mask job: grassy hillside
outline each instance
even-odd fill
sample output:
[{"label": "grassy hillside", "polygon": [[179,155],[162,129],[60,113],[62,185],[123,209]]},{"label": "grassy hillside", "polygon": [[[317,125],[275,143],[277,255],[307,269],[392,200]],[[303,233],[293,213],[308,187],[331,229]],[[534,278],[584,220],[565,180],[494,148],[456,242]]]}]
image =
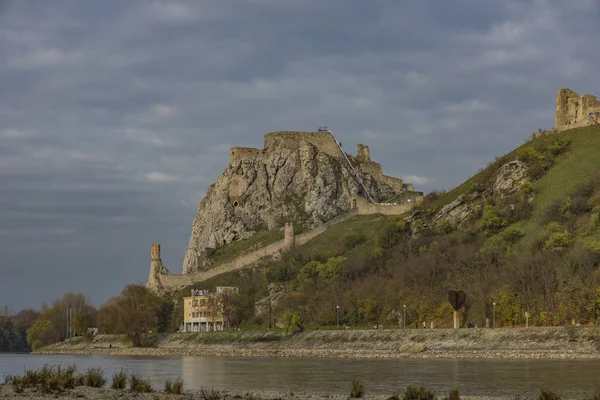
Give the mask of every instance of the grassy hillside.
[{"label": "grassy hillside", "polygon": [[[450,289],[465,290],[468,300],[462,311],[462,320],[484,325],[486,318],[492,319],[492,303],[496,302],[497,325],[523,325],[525,310],[531,315],[530,325],[561,325],[573,323],[595,323],[600,314],[600,135],[600,127],[595,126],[550,135],[528,141],[505,156],[499,157],[463,184],[446,193],[432,193],[420,207],[421,215],[417,220],[377,215],[358,216],[334,227],[276,262],[265,263],[254,270],[225,274],[198,285],[205,287],[223,284],[240,286],[242,294],[234,309],[235,321],[243,326],[259,326],[267,324],[266,319],[255,316],[255,303],[267,295],[269,284],[282,285],[289,293],[276,307],[278,318],[295,326],[328,326],[336,323],[336,306],[339,306],[340,323],[369,326],[377,323],[397,325],[404,316],[403,304],[407,304],[406,319],[409,324],[433,321],[439,326],[450,326],[452,313],[445,296]],[[433,230],[428,223],[445,206],[463,195],[479,194],[477,206],[465,224]],[[528,182],[507,198],[490,195],[490,188],[503,164],[517,159],[526,164]],[[222,249],[231,256],[236,248]]]}]

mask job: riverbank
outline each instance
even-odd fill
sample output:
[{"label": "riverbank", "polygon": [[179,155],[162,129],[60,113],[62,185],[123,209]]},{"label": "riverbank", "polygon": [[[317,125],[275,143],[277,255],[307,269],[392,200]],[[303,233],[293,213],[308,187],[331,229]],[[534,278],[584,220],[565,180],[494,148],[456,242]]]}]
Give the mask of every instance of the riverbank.
[{"label": "riverbank", "polygon": [[537,328],[500,329],[419,329],[307,331],[289,336],[274,332],[226,332],[162,334],[149,336],[147,347],[132,347],[123,335],[100,335],[91,339],[75,338],[38,349],[33,354],[149,356],[187,355],[194,356],[262,356],[281,357],[410,358],[453,359],[459,358],[544,359],[600,359],[600,329],[595,327],[541,327]]},{"label": "riverbank", "polygon": [[[38,391],[28,389],[21,393],[15,393],[11,385],[4,386],[0,385],[0,399],[21,399],[26,398],[32,400],[61,399],[65,400],[86,399],[94,400],[117,399],[158,400],[234,400],[316,400],[320,399],[335,400],[349,400],[348,395],[334,394],[319,394],[313,393],[254,391],[214,391],[206,388],[204,394],[201,390],[187,391],[182,395],[174,395],[157,392],[149,393],[134,393],[127,391],[102,388],[79,387],[60,393],[42,393]],[[514,400],[509,397],[461,396],[461,400]],[[366,395],[361,399],[370,400],[388,400],[394,394],[386,395]],[[444,394],[438,394],[442,399]]]}]

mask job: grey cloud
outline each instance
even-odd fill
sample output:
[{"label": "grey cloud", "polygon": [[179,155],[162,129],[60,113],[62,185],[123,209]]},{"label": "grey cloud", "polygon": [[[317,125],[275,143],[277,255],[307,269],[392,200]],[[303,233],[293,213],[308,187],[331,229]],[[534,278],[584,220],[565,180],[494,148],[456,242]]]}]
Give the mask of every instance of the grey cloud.
[{"label": "grey cloud", "polygon": [[[67,290],[85,291],[99,304],[128,283],[146,280],[149,243],[161,242],[166,266],[179,270],[197,203],[227,163],[229,146],[262,146],[264,132],[285,129],[305,130],[328,124],[350,152],[358,142],[370,145],[373,158],[382,163],[385,172],[414,182],[419,190],[448,189],[472,175],[495,157],[516,147],[532,130],[552,126],[555,94],[559,87],[600,94],[600,87],[592,78],[600,58],[592,45],[600,33],[598,2],[592,0],[569,2],[556,0],[516,1],[401,2],[386,0],[367,2],[292,0],[129,2],[116,1],[88,2],[69,0],[42,3],[24,0],[6,2],[0,13],[0,65],[0,248],[8,265],[0,283],[0,305],[34,306]],[[40,290],[23,302],[16,294],[27,287]]]}]

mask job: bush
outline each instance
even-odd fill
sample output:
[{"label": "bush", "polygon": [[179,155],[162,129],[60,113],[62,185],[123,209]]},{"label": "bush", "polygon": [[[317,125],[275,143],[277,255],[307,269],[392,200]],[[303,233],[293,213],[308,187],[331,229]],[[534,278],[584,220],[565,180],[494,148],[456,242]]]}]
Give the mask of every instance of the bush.
[{"label": "bush", "polygon": [[455,388],[450,390],[447,397],[444,398],[444,400],[461,400],[459,393],[459,390]]},{"label": "bush", "polygon": [[520,238],[524,236],[524,234],[519,228],[515,227],[509,227],[500,233],[500,236],[507,244],[514,245]]},{"label": "bush", "polygon": [[129,379],[130,383],[130,390],[135,393],[148,393],[155,392],[149,379],[145,380],[141,378],[139,378],[136,374],[132,374]]},{"label": "bush", "polygon": [[552,391],[548,390],[542,389],[540,393],[539,400],[561,400],[561,397],[556,393]]},{"label": "bush", "polygon": [[362,398],[364,395],[364,384],[359,380],[355,379],[352,383],[350,395],[350,398]]},{"label": "bush", "polygon": [[431,391],[423,386],[417,387],[413,386],[409,386],[406,390],[403,396],[402,400],[435,400],[435,394]]},{"label": "bush", "polygon": [[284,326],[284,331],[286,334],[290,334],[298,332],[304,330],[304,322],[302,314],[300,311],[296,311],[292,312],[291,311],[287,311],[282,314],[281,319]]},{"label": "bush", "polygon": [[358,232],[353,232],[349,234],[344,238],[344,245],[347,250],[349,250],[353,249],[363,243],[367,240],[366,236],[362,233]]},{"label": "bush", "polygon": [[200,389],[200,398],[203,400],[220,400],[221,397],[219,393],[213,389],[209,389],[202,387]]},{"label": "bush", "polygon": [[126,388],[127,378],[127,377],[126,373],[121,370],[120,372],[113,374],[111,388],[114,389],[118,390],[122,390]]},{"label": "bush", "polygon": [[104,371],[100,368],[89,368],[85,374],[83,374],[84,380],[84,385],[89,387],[100,388],[106,384],[106,380],[104,376]]},{"label": "bush", "polygon": [[507,222],[499,217],[496,213],[493,206],[489,205],[485,205],[483,209],[483,214],[480,223],[480,229],[486,236],[490,236],[498,232],[506,226]]},{"label": "bush", "polygon": [[175,394],[179,395],[183,394],[183,381],[179,376],[174,382],[170,379],[165,380],[164,392],[168,394]]},{"label": "bush", "polygon": [[567,249],[570,245],[572,241],[571,235],[565,231],[563,232],[556,232],[551,234],[544,244],[544,248],[548,250],[556,251],[561,252]]},{"label": "bush", "polygon": [[73,365],[63,369],[62,367],[56,368],[46,365],[38,371],[32,370],[28,370],[22,378],[18,377],[12,377],[11,382],[16,392],[19,392],[28,387],[35,388],[45,393],[57,392],[60,393],[66,389],[72,389],[78,385],[78,380],[74,374],[76,370],[75,366]]}]

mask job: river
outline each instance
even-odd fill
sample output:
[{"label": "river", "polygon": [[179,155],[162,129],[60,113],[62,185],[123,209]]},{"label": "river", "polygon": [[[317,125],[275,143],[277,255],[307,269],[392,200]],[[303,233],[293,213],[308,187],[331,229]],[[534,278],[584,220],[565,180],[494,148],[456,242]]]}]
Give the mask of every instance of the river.
[{"label": "river", "polygon": [[75,363],[79,372],[91,367],[99,367],[103,369],[109,382],[113,373],[122,369],[128,372],[135,372],[146,378],[150,378],[156,388],[162,388],[165,379],[180,376],[184,379],[186,389],[205,387],[212,387],[216,389],[267,390],[286,392],[305,392],[347,394],[353,379],[362,379],[367,393],[387,395],[399,392],[409,385],[423,385],[434,390],[440,395],[452,388],[459,388],[462,395],[516,396],[537,394],[541,388],[548,388],[568,397],[581,397],[600,392],[600,361],[588,360],[575,361],[545,360],[463,360],[347,359],[274,358],[267,357],[202,357],[182,356],[160,357],[80,356],[55,356],[0,353],[0,378],[4,375],[22,375],[25,369],[37,369],[45,364],[66,366]]}]

